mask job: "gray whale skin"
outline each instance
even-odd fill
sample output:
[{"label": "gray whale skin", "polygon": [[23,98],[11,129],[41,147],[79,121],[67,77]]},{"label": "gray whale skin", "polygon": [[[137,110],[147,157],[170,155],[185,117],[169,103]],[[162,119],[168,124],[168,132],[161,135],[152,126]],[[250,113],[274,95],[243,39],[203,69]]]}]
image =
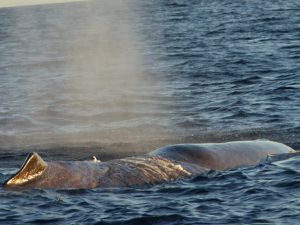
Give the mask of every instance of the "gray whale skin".
[{"label": "gray whale skin", "polygon": [[187,178],[206,173],[211,170],[219,171],[237,167],[255,165],[270,155],[289,153],[295,152],[292,148],[280,143],[263,140],[257,140],[253,141],[242,141],[222,143],[196,144],[181,144],[164,147],[153,151],[142,156],[111,160],[106,162],[90,161],[64,161],[46,162],[36,153],[30,153],[22,166],[18,172],[3,184],[3,188],[14,189],[44,188],[49,189],[72,189],[104,187],[124,187],[145,186],[158,184],[164,182],[168,182],[180,179]]}]

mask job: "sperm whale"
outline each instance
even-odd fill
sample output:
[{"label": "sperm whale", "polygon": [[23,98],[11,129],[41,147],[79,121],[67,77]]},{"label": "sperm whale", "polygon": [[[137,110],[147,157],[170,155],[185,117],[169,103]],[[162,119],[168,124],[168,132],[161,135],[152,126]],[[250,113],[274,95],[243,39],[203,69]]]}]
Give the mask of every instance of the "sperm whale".
[{"label": "sperm whale", "polygon": [[98,160],[84,161],[60,161],[46,162],[35,152],[29,154],[20,170],[3,184],[3,188],[14,189],[28,189],[35,188],[58,189],[72,189],[106,187],[128,187],[152,185],[192,177],[213,170],[219,171],[238,167],[255,165],[270,155],[282,154],[296,152],[286,145],[276,142],[264,140],[256,140],[254,141],[241,141],[222,143],[194,144],[184,144],[172,145],[160,148],[142,156],[130,157],[102,162]]}]

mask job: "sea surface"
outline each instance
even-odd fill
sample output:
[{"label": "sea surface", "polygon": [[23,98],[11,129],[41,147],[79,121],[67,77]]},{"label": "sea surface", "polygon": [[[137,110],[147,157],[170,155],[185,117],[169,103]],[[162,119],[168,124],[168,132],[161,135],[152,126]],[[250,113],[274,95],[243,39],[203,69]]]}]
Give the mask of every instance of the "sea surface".
[{"label": "sea surface", "polygon": [[[103,1],[99,0],[71,3],[9,8],[0,8],[0,184],[17,172],[28,152],[36,151],[46,160],[87,160],[94,155],[104,161],[111,159],[142,154],[168,144],[218,142],[241,140],[266,139],[282,142],[300,151],[300,3],[295,0],[262,1],[258,0],[126,0]],[[10,191],[0,188],[0,224],[267,224],[297,224],[300,220],[300,155],[265,161],[256,166],[232,169],[227,171],[214,172],[188,180],[159,185],[149,188],[124,188],[81,190],[40,190]]]}]

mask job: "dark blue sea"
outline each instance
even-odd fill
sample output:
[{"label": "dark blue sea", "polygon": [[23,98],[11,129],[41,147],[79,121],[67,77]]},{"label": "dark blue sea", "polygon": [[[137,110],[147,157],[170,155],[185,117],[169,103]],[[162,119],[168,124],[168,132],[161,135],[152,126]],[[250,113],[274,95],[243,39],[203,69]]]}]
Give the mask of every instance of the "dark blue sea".
[{"label": "dark blue sea", "polygon": [[[250,0],[123,0],[103,1],[99,0],[72,3],[6,8],[0,8],[0,184],[17,172],[28,152],[36,151],[46,160],[88,160],[94,155],[104,161],[116,158],[142,154],[169,144],[219,142],[239,140],[267,139],[284,143],[300,151],[300,2],[295,0],[276,0],[272,1]],[[300,220],[300,155],[292,157],[266,161],[254,166],[209,173],[189,180],[180,181],[143,188],[124,188],[81,190],[38,190],[10,191],[0,188],[0,224],[180,224],[298,224]]]}]

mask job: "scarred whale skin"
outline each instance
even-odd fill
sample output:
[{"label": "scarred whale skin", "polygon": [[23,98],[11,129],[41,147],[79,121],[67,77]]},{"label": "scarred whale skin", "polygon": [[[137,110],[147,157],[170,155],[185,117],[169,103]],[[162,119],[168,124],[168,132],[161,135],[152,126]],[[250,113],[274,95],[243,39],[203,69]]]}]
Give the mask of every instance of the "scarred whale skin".
[{"label": "scarred whale skin", "polygon": [[295,152],[292,148],[280,143],[262,140],[244,141],[210,144],[181,144],[164,147],[138,157],[131,157],[104,162],[84,161],[64,161],[46,162],[36,153],[30,153],[19,171],[4,183],[3,187],[13,189],[44,188],[51,189],[74,189],[85,188],[108,187],[122,187],[152,185],[156,184],[194,176],[213,170],[219,171],[237,167],[255,165],[270,155],[289,153]]}]

